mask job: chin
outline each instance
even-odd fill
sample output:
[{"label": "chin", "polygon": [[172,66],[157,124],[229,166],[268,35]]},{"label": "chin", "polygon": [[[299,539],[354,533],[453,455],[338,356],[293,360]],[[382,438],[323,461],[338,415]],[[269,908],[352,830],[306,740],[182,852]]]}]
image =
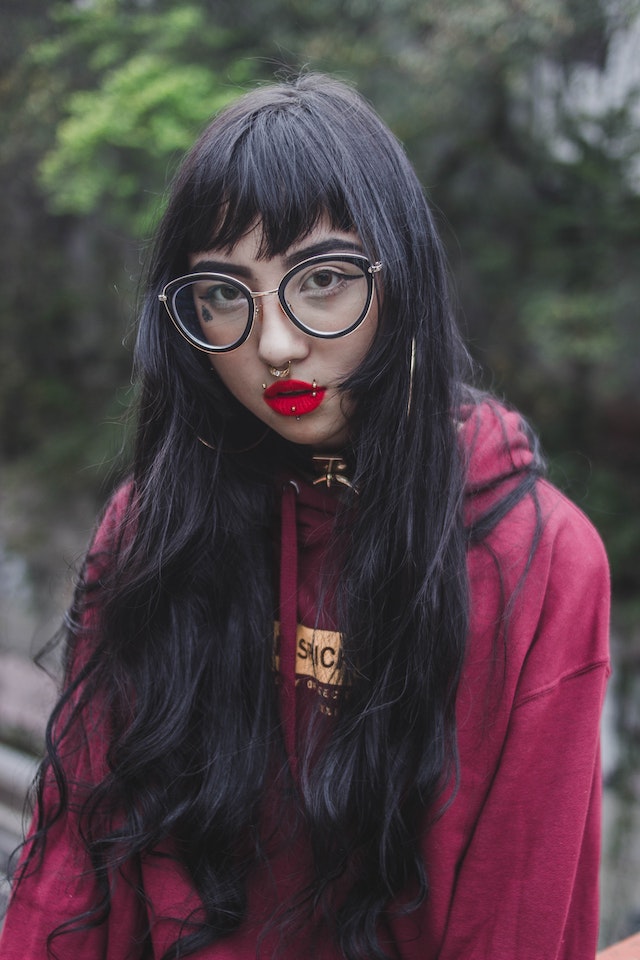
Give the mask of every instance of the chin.
[{"label": "chin", "polygon": [[311,447],[320,450],[331,450],[340,449],[347,442],[348,434],[346,425],[337,424],[330,427],[321,427],[306,423],[302,417],[300,421],[294,421],[290,424],[282,424],[274,428],[284,439],[294,443]]}]

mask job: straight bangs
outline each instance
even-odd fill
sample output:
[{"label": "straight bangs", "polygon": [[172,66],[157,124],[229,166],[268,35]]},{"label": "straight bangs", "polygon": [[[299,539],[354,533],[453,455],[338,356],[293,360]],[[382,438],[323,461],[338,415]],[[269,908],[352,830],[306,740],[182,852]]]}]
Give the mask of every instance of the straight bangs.
[{"label": "straight bangs", "polygon": [[282,254],[293,244],[308,235],[321,220],[327,221],[333,229],[349,232],[355,229],[345,190],[336,173],[340,166],[337,155],[340,147],[305,109],[290,100],[284,104],[248,117],[240,133],[235,118],[224,115],[220,126],[214,122],[211,132],[212,150],[199,170],[199,209],[210,211],[207,220],[201,215],[194,219],[187,241],[190,253],[215,248],[229,250],[259,222],[263,228],[258,256],[265,259]]}]

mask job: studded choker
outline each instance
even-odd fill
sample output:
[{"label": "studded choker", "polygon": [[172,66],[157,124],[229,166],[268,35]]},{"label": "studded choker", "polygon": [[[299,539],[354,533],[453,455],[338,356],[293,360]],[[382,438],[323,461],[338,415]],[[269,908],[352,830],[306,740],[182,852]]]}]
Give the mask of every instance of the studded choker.
[{"label": "studded choker", "polygon": [[319,474],[313,481],[313,485],[326,484],[327,488],[331,488],[335,485],[341,485],[353,489],[356,493],[358,492],[351,480],[345,475],[348,468],[346,463],[342,456],[336,455],[314,455],[312,458],[314,473]]}]

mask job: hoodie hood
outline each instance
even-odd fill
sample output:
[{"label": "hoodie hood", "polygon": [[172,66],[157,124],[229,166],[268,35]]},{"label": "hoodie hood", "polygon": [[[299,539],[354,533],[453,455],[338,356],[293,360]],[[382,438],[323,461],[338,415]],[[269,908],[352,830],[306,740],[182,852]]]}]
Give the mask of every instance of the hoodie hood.
[{"label": "hoodie hood", "polygon": [[536,439],[523,418],[516,411],[510,411],[493,401],[487,400],[477,405],[470,405],[462,410],[459,429],[466,473],[464,511],[464,521],[472,540],[482,539],[514,505],[508,496],[522,483],[524,474],[539,475],[543,472],[543,462],[538,450]]},{"label": "hoodie hood", "polygon": [[525,421],[517,412],[508,410],[494,402],[486,401],[479,405],[465,407],[461,413],[460,434],[465,453],[467,474],[466,493],[471,496],[492,489],[528,469],[536,457],[533,436]]}]

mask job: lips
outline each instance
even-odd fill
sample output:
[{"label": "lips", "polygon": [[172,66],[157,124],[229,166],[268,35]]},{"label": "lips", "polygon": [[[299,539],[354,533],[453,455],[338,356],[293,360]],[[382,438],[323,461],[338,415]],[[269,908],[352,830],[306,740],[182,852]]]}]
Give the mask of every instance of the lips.
[{"label": "lips", "polygon": [[273,383],[264,392],[263,399],[271,409],[283,416],[290,416],[299,417],[316,409],[322,402],[326,392],[326,388],[312,385],[304,381],[290,379]]}]

